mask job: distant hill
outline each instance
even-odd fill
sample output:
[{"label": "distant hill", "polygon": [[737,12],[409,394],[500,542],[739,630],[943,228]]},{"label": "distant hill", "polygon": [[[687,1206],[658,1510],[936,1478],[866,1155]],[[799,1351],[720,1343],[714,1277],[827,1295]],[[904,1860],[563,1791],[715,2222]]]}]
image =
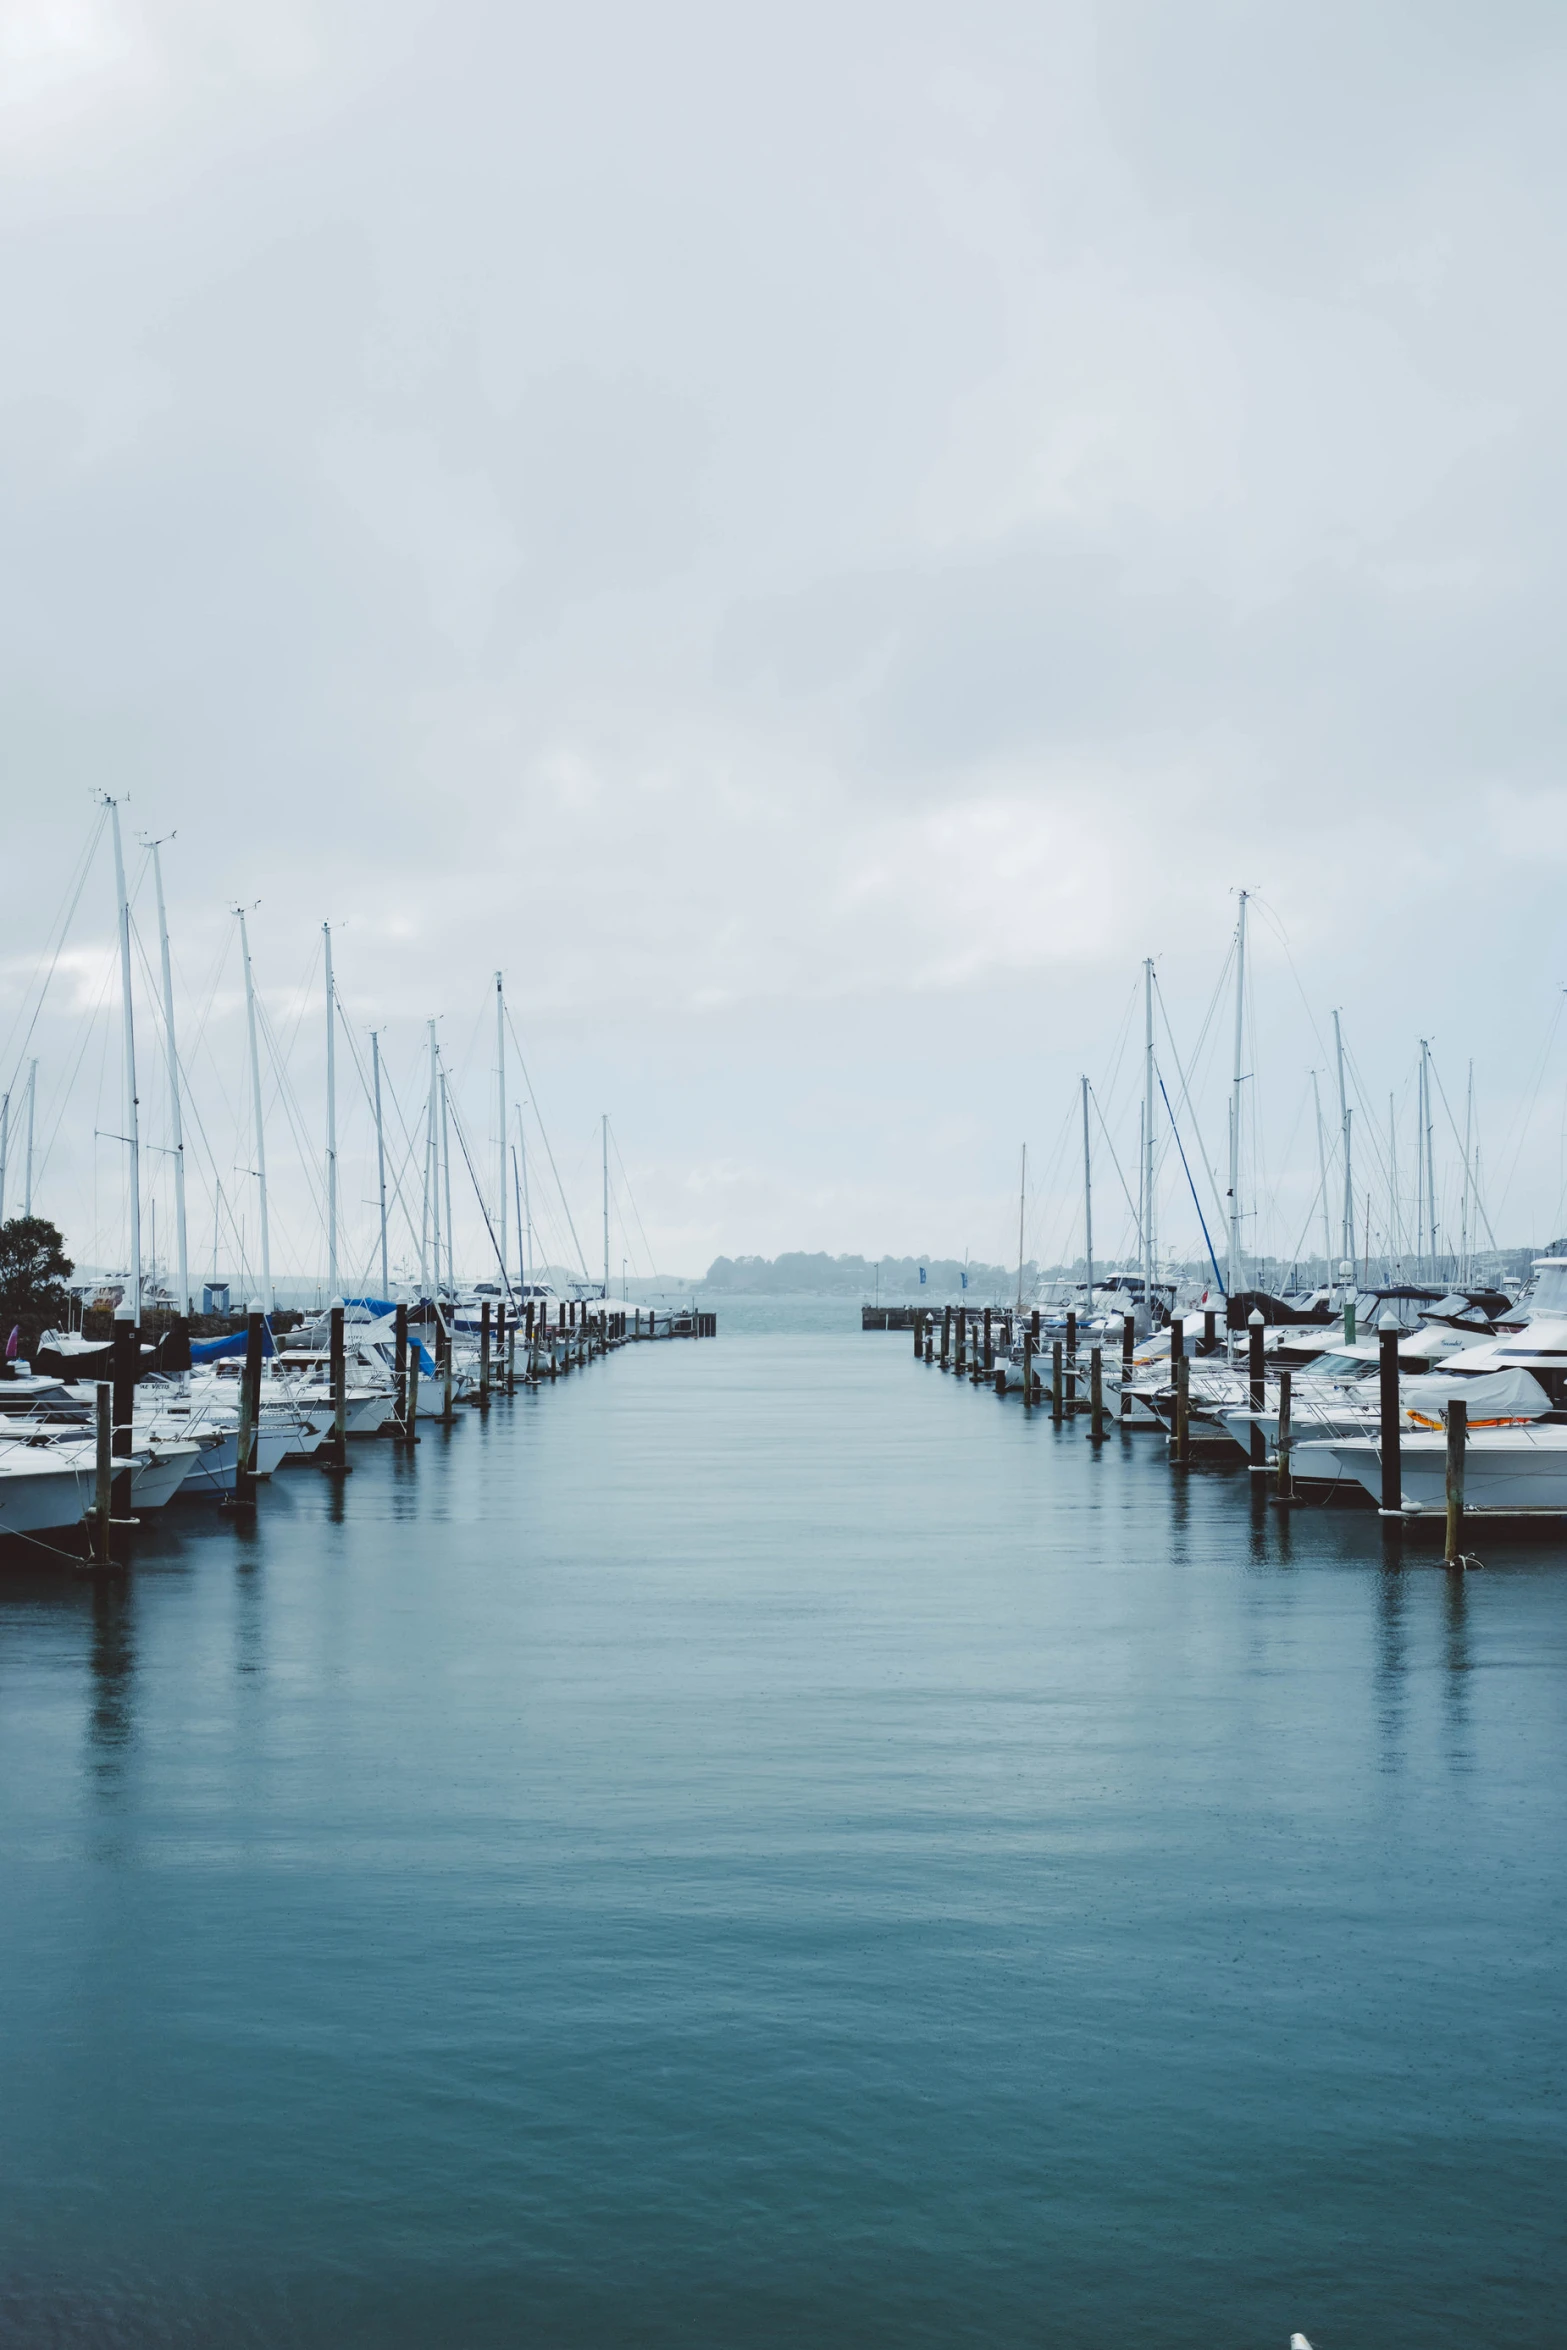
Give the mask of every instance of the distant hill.
[{"label": "distant hill", "polygon": [[[716,1258],[701,1284],[705,1289],[756,1294],[821,1294],[870,1297],[878,1290],[884,1298],[920,1294],[920,1266],[926,1269],[925,1295],[962,1294],[964,1265],[958,1259],[887,1258],[870,1261],[858,1255],[832,1256],[825,1253],[787,1252],[774,1259],[752,1256]],[[979,1297],[1013,1294],[1017,1285],[1017,1268],[971,1262],[967,1267],[969,1294]],[[1025,1290],[1037,1279],[1037,1268],[1031,1261],[1023,1267]]]}]

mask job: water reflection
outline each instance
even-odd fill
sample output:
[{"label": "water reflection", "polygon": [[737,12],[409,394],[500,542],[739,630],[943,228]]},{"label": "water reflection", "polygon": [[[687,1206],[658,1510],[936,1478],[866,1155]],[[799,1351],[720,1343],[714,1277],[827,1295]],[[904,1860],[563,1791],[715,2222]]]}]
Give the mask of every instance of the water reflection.
[{"label": "water reflection", "polygon": [[134,1705],[135,1642],[134,1583],[119,1576],[95,1576],[91,1582],[92,1636],[89,1654],[89,1702],[87,1720],[90,1771],[95,1783],[106,1792],[119,1788],[135,1739],[136,1725]]},{"label": "water reflection", "polygon": [[1407,1627],[1405,1619],[1407,1588],[1401,1551],[1391,1560],[1384,1553],[1384,1570],[1378,1583],[1378,1632],[1376,1686],[1382,1769],[1401,1772],[1405,1759],[1404,1742],[1407,1708]]},{"label": "water reflection", "polygon": [[1468,1584],[1466,1575],[1461,1571],[1444,1575],[1443,1713],[1448,1761],[1466,1770],[1472,1761],[1470,1704],[1472,1661],[1470,1643]]}]

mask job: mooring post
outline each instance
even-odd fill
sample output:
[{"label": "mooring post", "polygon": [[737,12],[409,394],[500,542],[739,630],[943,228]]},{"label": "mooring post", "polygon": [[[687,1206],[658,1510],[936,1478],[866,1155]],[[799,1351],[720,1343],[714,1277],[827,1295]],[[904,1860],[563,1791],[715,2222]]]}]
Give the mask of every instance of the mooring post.
[{"label": "mooring post", "polygon": [[1342,1261],[1340,1269],[1345,1285],[1344,1324],[1344,1338],[1346,1346],[1355,1344],[1357,1331],[1357,1304],[1353,1281],[1354,1267],[1348,1259]]},{"label": "mooring post", "polygon": [[479,1403],[488,1403],[490,1399],[490,1302],[487,1297],[479,1310]]},{"label": "mooring post", "polygon": [[949,1303],[943,1307],[940,1347],[940,1366],[944,1373],[948,1371],[951,1359],[952,1317],[953,1309]]},{"label": "mooring post", "polygon": [[[115,1457],[128,1463],[133,1450],[134,1402],[140,1343],[129,1302],[114,1308],[111,1357],[112,1402],[113,1412],[112,1450]],[[128,1466],[114,1473],[110,1515],[115,1519],[128,1520],[131,1514],[132,1469]]]},{"label": "mooring post", "polygon": [[1381,1483],[1381,1510],[1384,1515],[1402,1517],[1401,1440],[1398,1349],[1401,1331],[1390,1310],[1383,1317],[1378,1331]]},{"label": "mooring post", "polygon": [[1293,1501],[1291,1467],[1292,1437],[1292,1373],[1288,1368],[1281,1370],[1279,1378],[1279,1409],[1277,1447],[1277,1498],[1282,1504]]},{"label": "mooring post", "polygon": [[421,1341],[416,1333],[410,1333],[408,1340],[408,1418],[405,1441],[410,1448],[418,1442],[417,1427]]},{"label": "mooring post", "polygon": [[407,1355],[408,1311],[406,1301],[398,1301],[395,1307],[394,1321],[394,1418],[398,1440],[407,1440],[407,1380],[406,1371]]},{"label": "mooring post", "polygon": [[1031,1409],[1033,1400],[1033,1378],[1034,1332],[1026,1327],[1023,1338],[1023,1392],[1025,1409]]},{"label": "mooring post", "polygon": [[1129,1420],[1131,1412],[1131,1388],[1135,1342],[1135,1316],[1128,1314],[1123,1317],[1121,1363],[1120,1405],[1119,1416],[1123,1425]]},{"label": "mooring post", "polygon": [[1450,1567],[1461,1566],[1463,1559],[1462,1539],[1463,1535],[1466,1441],[1467,1433],[1467,1402],[1461,1399],[1455,1399],[1448,1404],[1446,1412],[1446,1525],[1445,1564]]},{"label": "mooring post", "polygon": [[96,1388],[96,1476],[93,1545],[97,1563],[106,1569],[112,1557],[112,1479],[113,1391],[111,1382],[98,1382]]},{"label": "mooring post", "polygon": [[1254,1307],[1248,1319],[1250,1436],[1250,1469],[1255,1474],[1266,1474],[1266,1441],[1259,1417],[1265,1407],[1265,1368],[1264,1347],[1265,1319],[1259,1308]]},{"label": "mooring post", "polygon": [[988,1307],[983,1310],[983,1367],[987,1372],[994,1368],[994,1359],[992,1329],[992,1311]]},{"label": "mooring post", "polygon": [[333,1419],[333,1428],[325,1464],[336,1473],[346,1473],[348,1468],[346,1445],[346,1383],[345,1305],[342,1299],[334,1299],[329,1312],[329,1374]]},{"label": "mooring post", "polygon": [[1216,1325],[1216,1310],[1207,1308],[1203,1315],[1203,1333],[1200,1352],[1205,1356],[1210,1356],[1217,1351],[1218,1343]]},{"label": "mooring post", "polygon": [[1040,1337],[1040,1313],[1037,1307],[1031,1310],[1030,1319],[1030,1332],[1036,1351],[1038,1346]]},{"label": "mooring post", "polygon": [[238,1511],[253,1511],[255,1504],[255,1463],[259,1437],[259,1427],[264,1318],[260,1300],[251,1300],[247,1315],[247,1341],[242,1374],[233,1507]]},{"label": "mooring post", "polygon": [[516,1386],[516,1345],[517,1333],[515,1315],[509,1319],[507,1329],[506,1379],[508,1397],[514,1395]]},{"label": "mooring post", "polygon": [[1052,1342],[1052,1421],[1059,1426],[1063,1416],[1063,1343],[1058,1339]]},{"label": "mooring post", "polygon": [[921,1359],[922,1351],[922,1339],[921,1318],[916,1310],[912,1318],[914,1337],[914,1356],[917,1361]]},{"label": "mooring post", "polygon": [[1090,1438],[1095,1445],[1099,1444],[1103,1437],[1102,1346],[1096,1343],[1090,1347]]},{"label": "mooring post", "polygon": [[502,1393],[508,1392],[507,1317],[505,1302],[503,1298],[496,1306],[495,1340],[496,1384]]},{"label": "mooring post", "polygon": [[1066,1382],[1065,1408],[1068,1416],[1075,1416],[1077,1409],[1077,1358],[1071,1325],[1073,1317],[1069,1317],[1065,1378]]},{"label": "mooring post", "polygon": [[934,1362],[934,1325],[933,1316],[927,1312],[924,1317],[924,1362],[928,1366]]},{"label": "mooring post", "polygon": [[1078,1343],[1078,1321],[1075,1309],[1068,1308],[1066,1319],[1066,1352],[1069,1364],[1075,1368]]},{"label": "mooring post", "polygon": [[1184,1317],[1175,1316],[1170,1322],[1170,1352],[1172,1385],[1174,1390],[1174,1460],[1181,1465],[1185,1465],[1187,1436],[1186,1412],[1187,1408],[1185,1333]]},{"label": "mooring post", "polygon": [[960,1306],[956,1314],[955,1349],[954,1367],[956,1376],[960,1378],[964,1375],[966,1367],[966,1332],[967,1316],[966,1309]]}]

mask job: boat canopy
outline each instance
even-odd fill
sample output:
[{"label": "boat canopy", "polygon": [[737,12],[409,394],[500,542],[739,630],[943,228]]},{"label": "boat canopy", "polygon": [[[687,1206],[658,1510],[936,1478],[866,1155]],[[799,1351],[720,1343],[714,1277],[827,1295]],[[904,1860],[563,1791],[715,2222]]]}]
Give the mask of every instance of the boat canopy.
[{"label": "boat canopy", "polygon": [[[244,1328],[236,1332],[211,1340],[193,1342],[189,1349],[192,1364],[209,1362],[228,1357],[244,1357],[247,1348],[248,1334]],[[269,1320],[262,1318],[262,1353],[264,1359],[272,1357],[276,1352]]]},{"label": "boat canopy", "polygon": [[1403,1404],[1422,1425],[1439,1426],[1447,1404],[1456,1397],[1465,1401],[1469,1428],[1498,1425],[1541,1418],[1552,1409],[1550,1396],[1528,1370],[1520,1366],[1499,1371],[1463,1376],[1450,1372],[1429,1374],[1405,1380],[1401,1390]]}]

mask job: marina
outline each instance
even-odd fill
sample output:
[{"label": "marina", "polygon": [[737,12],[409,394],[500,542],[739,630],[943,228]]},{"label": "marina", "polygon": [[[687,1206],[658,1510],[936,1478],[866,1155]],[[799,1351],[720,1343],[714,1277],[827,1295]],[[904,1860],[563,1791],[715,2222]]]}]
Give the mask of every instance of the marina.
[{"label": "marina", "polygon": [[1250,2342],[1545,2342],[1560,2298],[1564,1742],[1559,1571],[1525,1546],[1464,1577],[1390,1571],[1372,1514],[1277,1510],[1209,1473],[1173,1484],[1156,1441],[1109,1442],[922,1373],[846,1308],[735,1299],[718,1345],[635,1349],[424,1432],[420,1448],[361,1444],[352,1480],[289,1473],[220,1541],[174,1509],[140,1529],[134,1573],[101,1579],[21,1562],[0,1586],[0,1751],[7,1928],[0,1940],[0,2325],[11,2339],[392,2345],[816,2340],[1100,2344],[1142,2338]]}]

